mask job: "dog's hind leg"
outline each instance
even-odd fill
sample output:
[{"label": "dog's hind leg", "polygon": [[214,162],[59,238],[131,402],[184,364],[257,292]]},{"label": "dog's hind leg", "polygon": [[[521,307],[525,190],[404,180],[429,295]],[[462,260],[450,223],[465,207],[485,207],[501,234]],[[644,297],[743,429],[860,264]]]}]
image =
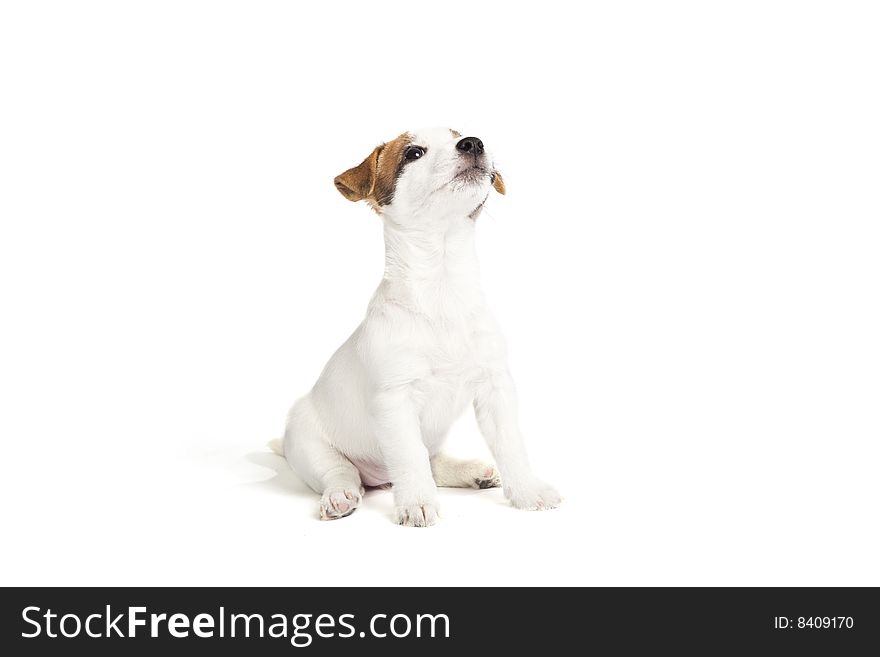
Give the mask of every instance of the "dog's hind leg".
[{"label": "dog's hind leg", "polygon": [[309,486],[321,496],[319,511],[320,518],[325,521],[349,516],[360,504],[364,491],[358,470],[346,457],[326,441],[319,420],[309,398],[305,397],[295,404],[289,415],[283,443],[284,455],[290,465]]},{"label": "dog's hind leg", "polygon": [[500,480],[497,470],[491,465],[479,460],[462,460],[451,457],[441,452],[432,456],[430,461],[432,473],[437,487],[444,487],[465,488],[469,487],[482,489],[500,486]]}]

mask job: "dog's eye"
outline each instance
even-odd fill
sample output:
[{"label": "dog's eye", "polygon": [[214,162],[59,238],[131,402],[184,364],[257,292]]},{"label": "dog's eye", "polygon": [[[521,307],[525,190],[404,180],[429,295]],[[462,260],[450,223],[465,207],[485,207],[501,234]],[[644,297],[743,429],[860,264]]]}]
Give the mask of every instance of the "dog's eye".
[{"label": "dog's eye", "polygon": [[425,154],[425,150],[423,148],[416,146],[409,146],[404,152],[404,160],[409,162],[416,160],[420,158]]}]

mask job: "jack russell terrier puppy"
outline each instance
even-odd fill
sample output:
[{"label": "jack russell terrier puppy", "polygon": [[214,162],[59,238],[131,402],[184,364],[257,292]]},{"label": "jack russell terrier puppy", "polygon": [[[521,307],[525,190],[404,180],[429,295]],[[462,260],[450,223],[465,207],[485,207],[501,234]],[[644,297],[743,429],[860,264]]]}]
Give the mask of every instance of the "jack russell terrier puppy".
[{"label": "jack russell terrier puppy", "polygon": [[[283,444],[276,447],[302,479],[321,496],[319,517],[330,520],[348,516],[360,505],[365,486],[392,486],[398,524],[419,527],[432,526],[437,520],[437,486],[487,488],[503,485],[504,494],[517,509],[546,509],[556,507],[562,499],[555,489],[532,475],[518,424],[514,386],[507,367],[504,341],[489,311],[480,288],[474,241],[475,222],[492,189],[504,195],[505,185],[482,141],[448,129],[429,129],[406,133],[374,149],[362,163],[334,178],[338,191],[349,201],[365,200],[384,221],[385,273],[361,324],[333,356],[310,393],[296,402],[289,413]],[[440,451],[449,428],[470,403],[499,469],[479,461],[453,459]]]}]

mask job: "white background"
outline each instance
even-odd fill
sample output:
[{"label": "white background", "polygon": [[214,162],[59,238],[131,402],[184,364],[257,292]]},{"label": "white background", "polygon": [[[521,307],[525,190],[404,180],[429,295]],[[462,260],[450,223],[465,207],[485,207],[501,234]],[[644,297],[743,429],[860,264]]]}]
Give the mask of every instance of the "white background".
[{"label": "white background", "polygon": [[[0,10],[0,245],[2,446],[1,584],[403,585],[879,585],[880,291],[880,22],[871,2],[610,3],[338,2],[5,3]],[[499,491],[441,491],[442,523],[426,530],[394,526],[390,491],[371,492],[356,515],[336,523],[317,521],[317,499],[264,444],[281,433],[288,405],[311,386],[329,356],[356,326],[382,273],[381,220],[335,192],[332,178],[405,129],[445,125],[482,138],[495,151],[508,188],[479,220],[478,245],[487,295],[507,335],[525,430],[537,470],[567,497],[561,509],[531,514],[507,507]],[[486,452],[471,416],[454,427],[450,448],[464,456]]]}]

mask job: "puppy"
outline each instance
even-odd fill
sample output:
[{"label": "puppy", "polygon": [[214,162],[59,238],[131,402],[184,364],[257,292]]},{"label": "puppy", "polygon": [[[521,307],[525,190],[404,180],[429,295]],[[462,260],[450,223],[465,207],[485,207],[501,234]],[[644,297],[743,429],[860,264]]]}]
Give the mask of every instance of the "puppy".
[{"label": "puppy", "polygon": [[[549,509],[561,503],[557,490],[532,475],[518,424],[515,393],[506,362],[505,343],[486,305],[479,283],[474,240],[475,222],[492,189],[504,195],[505,185],[482,141],[448,129],[428,129],[405,133],[373,150],[362,163],[335,177],[336,188],[348,201],[366,201],[384,221],[385,272],[362,323],[331,358],[310,393],[293,404],[281,448],[289,464],[320,497],[320,518],[330,520],[351,515],[361,502],[365,486],[392,486],[397,524],[424,527],[437,522],[437,486],[487,488],[503,485],[504,494],[517,509]],[[470,403],[499,469],[478,461],[453,459],[440,451],[449,428]]]}]

